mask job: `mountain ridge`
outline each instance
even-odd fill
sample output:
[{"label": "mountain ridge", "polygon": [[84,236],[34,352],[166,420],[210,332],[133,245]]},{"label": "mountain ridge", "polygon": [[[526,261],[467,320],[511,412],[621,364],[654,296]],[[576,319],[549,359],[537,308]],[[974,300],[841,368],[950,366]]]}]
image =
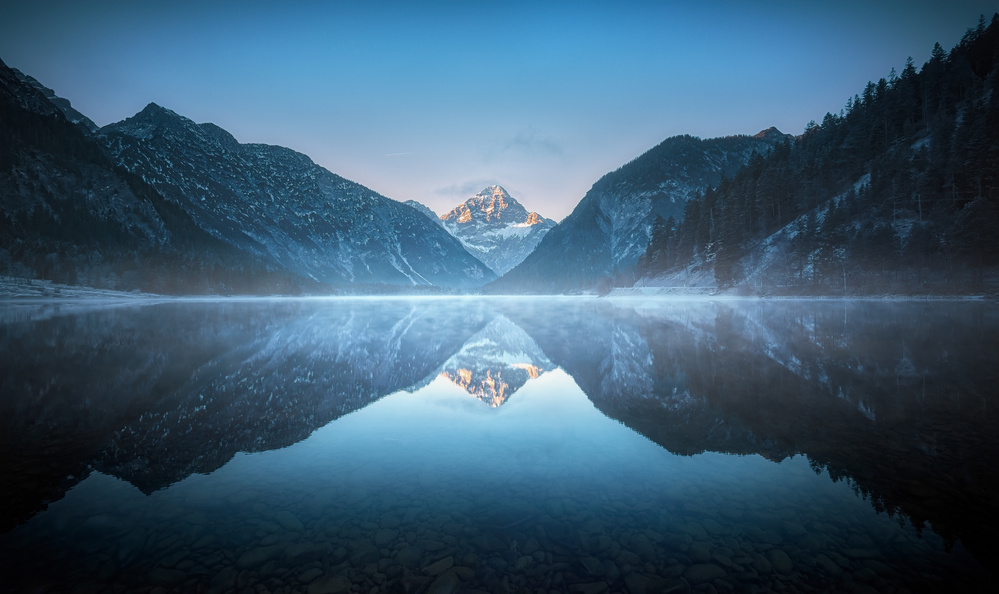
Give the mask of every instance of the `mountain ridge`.
[{"label": "mountain ridge", "polygon": [[23,82],[41,92],[44,97],[58,108],[66,117],[71,122],[81,127],[85,130],[92,133],[96,131],[98,127],[94,122],[74,108],[70,101],[57,95],[53,90],[41,84],[39,81],[15,68],[10,68],[16,77]]},{"label": "mountain ridge", "polygon": [[373,285],[468,287],[491,280],[493,274],[439,227],[412,213],[412,209],[321,167],[304,154],[282,146],[237,142],[231,134],[214,124],[198,124],[152,102],[136,115],[100,129],[98,136],[113,157],[128,170],[138,174],[191,215],[208,232],[234,246],[301,275],[337,286],[362,284]]},{"label": "mountain ridge", "polygon": [[408,207],[317,166],[308,156],[284,147],[240,142],[214,123],[199,124],[153,102],[127,119],[96,130],[48,87],[0,63],[0,98],[4,119],[0,127],[0,188],[4,188],[0,264],[8,274],[101,288],[166,293],[239,293],[358,292],[471,288],[496,276],[442,229]]},{"label": "mountain ridge", "polygon": [[52,280],[56,282],[100,288],[174,294],[232,293],[297,293],[322,289],[316,282],[280,271],[207,235],[194,221],[136,176],[116,166],[83,125],[75,123],[35,85],[28,82],[0,60],[0,144],[0,269],[10,276]]}]

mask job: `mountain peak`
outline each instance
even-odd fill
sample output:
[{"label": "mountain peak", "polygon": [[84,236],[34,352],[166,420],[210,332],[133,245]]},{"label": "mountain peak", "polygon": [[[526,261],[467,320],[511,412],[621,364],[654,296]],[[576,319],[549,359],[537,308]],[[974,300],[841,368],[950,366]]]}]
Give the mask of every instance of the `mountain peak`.
[{"label": "mountain peak", "polygon": [[545,221],[544,217],[537,213],[532,211],[533,212],[528,213],[527,220],[526,218],[524,225],[532,226],[544,223]]},{"label": "mountain peak", "polygon": [[58,108],[48,100],[40,90],[23,79],[24,75],[0,61],[0,104],[10,104],[34,113],[49,116],[61,112]]},{"label": "mountain peak", "polygon": [[761,131],[752,137],[765,140],[772,142],[777,142],[783,140],[787,136],[775,127],[772,126]]},{"label": "mountain peak", "polygon": [[164,128],[172,128],[178,126],[191,127],[195,124],[186,118],[174,112],[155,103],[151,102],[135,115],[119,122],[108,125],[107,128],[126,135],[141,139],[151,138],[155,132]]},{"label": "mountain peak", "polygon": [[505,189],[498,185],[493,185],[487,187],[464,203],[470,207],[474,206],[485,213],[486,222],[495,221],[500,221],[502,214],[509,209],[514,209],[506,214],[516,216],[519,220],[519,210],[524,210],[521,204],[510,196]]},{"label": "mountain peak", "polygon": [[427,217],[438,225],[443,225],[442,221],[434,211],[427,206],[415,200],[408,200],[404,202],[404,204],[413,208]]},{"label": "mountain peak", "polygon": [[182,117],[175,112],[159,105],[154,102],[149,102],[142,110],[136,114],[133,118],[154,118],[171,117],[178,118]]},{"label": "mountain peak", "polygon": [[109,125],[108,128],[129,136],[140,139],[150,139],[156,134],[165,131],[193,138],[200,144],[213,145],[229,150],[237,150],[241,145],[229,132],[212,123],[197,124],[192,120],[154,102],[150,102],[139,112],[133,116],[122,121]]},{"label": "mountain peak", "polygon": [[207,138],[230,150],[235,150],[240,146],[238,141],[227,131],[213,123],[203,123],[198,126]]},{"label": "mountain peak", "polygon": [[531,252],[541,239],[556,223],[526,209],[501,186],[493,185],[485,188],[448,212],[438,217],[445,229],[460,240],[467,250],[500,275],[517,265]]},{"label": "mountain peak", "polygon": [[477,194],[470,197],[466,201],[440,217],[444,221],[462,224],[475,222],[498,223],[522,222],[528,214],[525,208],[507,193],[503,186],[493,185],[485,188]]},{"label": "mountain peak", "polygon": [[509,193],[501,186],[497,185],[492,185],[485,188],[476,195],[481,196],[502,196],[508,198],[510,197]]}]

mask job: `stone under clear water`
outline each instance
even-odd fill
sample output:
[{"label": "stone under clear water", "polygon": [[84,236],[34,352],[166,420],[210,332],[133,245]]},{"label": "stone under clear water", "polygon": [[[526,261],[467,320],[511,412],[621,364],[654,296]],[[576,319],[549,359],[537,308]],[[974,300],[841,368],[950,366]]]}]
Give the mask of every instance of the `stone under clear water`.
[{"label": "stone under clear water", "polygon": [[34,592],[705,592],[832,591],[863,592],[990,591],[997,583],[995,555],[999,512],[999,308],[982,302],[718,301],[439,298],[175,302],[110,306],[8,304],[0,309],[0,567],[4,590]]}]

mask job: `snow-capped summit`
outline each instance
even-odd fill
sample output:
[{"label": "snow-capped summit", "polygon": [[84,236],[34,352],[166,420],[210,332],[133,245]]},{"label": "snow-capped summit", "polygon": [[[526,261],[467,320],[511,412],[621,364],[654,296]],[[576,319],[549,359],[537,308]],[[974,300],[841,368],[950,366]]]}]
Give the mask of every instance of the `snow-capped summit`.
[{"label": "snow-capped summit", "polygon": [[493,185],[482,190],[440,217],[445,229],[460,240],[467,250],[492,269],[496,274],[501,275],[523,261],[545,235],[557,223],[534,212],[530,212],[499,185]]},{"label": "snow-capped summit", "polygon": [[445,221],[450,221],[463,224],[477,222],[498,223],[524,222],[528,214],[525,208],[508,194],[505,189],[497,185],[487,187],[439,218]]}]

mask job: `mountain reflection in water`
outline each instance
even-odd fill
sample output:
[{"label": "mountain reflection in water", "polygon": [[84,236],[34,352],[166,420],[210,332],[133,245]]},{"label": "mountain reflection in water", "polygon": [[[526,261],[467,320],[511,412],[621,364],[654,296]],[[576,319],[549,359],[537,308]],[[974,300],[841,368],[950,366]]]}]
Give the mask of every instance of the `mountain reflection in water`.
[{"label": "mountain reflection in water", "polygon": [[444,364],[442,375],[491,407],[501,406],[530,379],[534,379],[554,367],[538,347],[536,343],[525,331],[501,314],[497,314],[488,325],[469,339],[461,349]]},{"label": "mountain reflection in water", "polygon": [[[964,302],[710,301],[519,299],[366,299],[181,303],[62,311],[24,306],[0,309],[0,424],[0,496],[2,568],[15,589],[31,585],[59,590],[68,582],[187,590],[206,583],[219,592],[262,583],[272,591],[337,591],[344,584],[399,591],[546,588],[557,591],[651,591],[681,588],[793,589],[979,586],[991,582],[999,487],[996,395],[999,315],[993,304]],[[243,490],[254,482],[290,491],[288,480],[313,480],[318,463],[337,465],[336,479],[314,485],[312,513],[289,517],[282,495],[255,505],[232,494],[231,521],[269,528],[237,537],[224,516],[200,519],[180,502],[165,506],[193,526],[189,542],[166,529],[177,518],[137,512],[128,520],[94,512],[76,521],[69,510],[99,491],[142,505],[107,480],[116,476],[152,498],[201,489],[200,501],[236,472]],[[830,481],[842,481],[867,502],[867,519],[837,525],[836,515],[849,504]],[[756,487],[705,498],[702,490],[742,475]],[[764,512],[767,488],[786,508]],[[67,567],[63,577],[39,578],[52,565]],[[648,450],[637,433],[674,455]],[[817,476],[800,475],[800,454]],[[815,502],[801,501],[797,489],[814,494]],[[889,516],[896,528],[877,523]]]}]

